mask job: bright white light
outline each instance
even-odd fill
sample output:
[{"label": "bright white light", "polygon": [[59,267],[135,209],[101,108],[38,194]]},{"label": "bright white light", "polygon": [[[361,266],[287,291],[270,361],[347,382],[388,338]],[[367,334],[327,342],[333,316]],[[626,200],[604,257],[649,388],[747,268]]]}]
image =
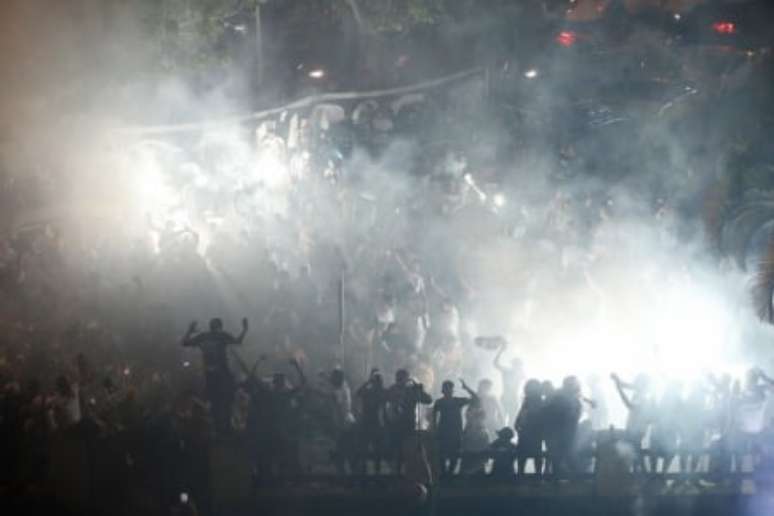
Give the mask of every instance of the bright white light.
[{"label": "bright white light", "polygon": [[175,191],[165,179],[165,167],[163,156],[154,147],[146,145],[135,148],[130,154],[126,166],[126,172],[129,176],[131,183],[127,191],[129,203],[141,213],[148,214],[158,217],[165,218],[169,209],[179,203],[180,193]]},{"label": "bright white light", "polygon": [[269,189],[276,189],[284,187],[289,184],[290,178],[288,170],[284,162],[274,152],[263,152],[259,157],[256,163],[256,171],[258,179],[264,183]]},{"label": "bright white light", "polygon": [[194,180],[194,184],[197,188],[201,188],[206,187],[209,181],[207,177],[205,175],[201,174],[202,175],[197,175],[195,179]]},{"label": "bright white light", "polygon": [[493,196],[493,201],[496,207],[503,207],[506,203],[506,199],[504,195],[500,193],[498,193]]},{"label": "bright white light", "polygon": [[552,318],[538,322],[540,340],[551,353],[534,357],[547,377],[559,379],[569,372],[567,364],[572,364],[571,372],[582,375],[593,373],[603,376],[616,371],[627,377],[644,371],[656,378],[688,381],[700,379],[708,372],[738,372],[738,366],[727,352],[737,346],[732,317],[722,299],[708,289],[689,280],[667,281],[657,278],[650,281],[641,277],[636,287],[608,284],[605,293],[599,296],[584,289],[573,294],[584,301],[590,309],[583,318],[565,320],[560,328]]},{"label": "bright white light", "polygon": [[533,79],[537,77],[539,75],[538,74],[537,70],[533,69],[528,69],[524,74],[525,77],[529,79]]},{"label": "bright white light", "polygon": [[325,71],[321,69],[313,69],[315,70],[311,70],[308,74],[309,77],[315,79],[320,79],[325,77]]},{"label": "bright white light", "polygon": [[675,21],[680,21],[681,19],[681,15],[679,13],[675,13],[674,16],[673,15]]},{"label": "bright white light", "polygon": [[174,227],[182,228],[190,226],[190,222],[187,214],[184,209],[178,209],[174,210],[169,210],[167,216],[167,221],[171,222],[176,226]]}]

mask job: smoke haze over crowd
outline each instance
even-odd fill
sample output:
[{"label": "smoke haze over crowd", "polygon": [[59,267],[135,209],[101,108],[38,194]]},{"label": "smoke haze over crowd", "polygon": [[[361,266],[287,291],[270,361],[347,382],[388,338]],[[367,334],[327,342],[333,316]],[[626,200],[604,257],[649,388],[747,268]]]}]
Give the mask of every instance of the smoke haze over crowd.
[{"label": "smoke haze over crowd", "polygon": [[[146,219],[196,231],[206,282],[191,284],[186,272],[172,280],[165,269],[147,269],[143,282],[161,304],[170,307],[177,328],[217,312],[233,325],[244,315],[260,320],[267,305],[250,298],[264,279],[250,265],[264,249],[291,275],[308,263],[321,290],[344,278],[347,316],[365,321],[372,317],[362,307],[379,296],[372,266],[401,253],[419,264],[427,282],[431,277],[461,310],[461,330],[470,337],[503,334],[534,375],[558,380],[571,370],[578,375],[648,372],[693,379],[711,370],[738,373],[751,363],[769,364],[772,330],[758,319],[749,296],[750,274],[723,257],[706,231],[704,207],[706,191],[721,178],[733,145],[715,143],[752,130],[730,115],[726,128],[710,107],[717,93],[710,82],[685,81],[645,102],[598,102],[581,89],[569,94],[576,69],[536,69],[532,87],[542,90],[522,106],[491,107],[488,98],[491,78],[484,73],[435,89],[421,90],[418,112],[423,125],[412,133],[378,127],[383,110],[370,121],[371,148],[351,135],[344,146],[332,136],[341,125],[335,107],[290,109],[280,115],[239,124],[213,122],[246,113],[256,105],[238,62],[195,73],[153,69],[160,61],[141,27],[143,13],[128,2],[111,2],[114,12],[105,11],[99,2],[82,2],[79,10],[63,2],[6,2],[0,8],[0,69],[6,70],[2,102],[2,165],[9,182],[42,184],[37,197],[8,209],[3,229],[7,236],[41,223],[57,226],[72,245],[67,248],[76,267],[90,267],[76,256],[94,246],[107,256],[131,255],[130,250],[109,247],[134,245],[151,254],[159,244],[149,236]],[[128,285],[140,272],[117,258],[99,265],[105,281]],[[314,184],[306,178],[310,149],[331,148],[320,166],[333,179]],[[205,122],[199,129],[143,134],[142,126]],[[489,351],[475,350],[481,375],[491,373]],[[456,181],[465,202],[449,201],[444,181]],[[519,110],[515,130],[498,111]],[[334,322],[338,314],[332,304],[322,312]],[[327,249],[328,257],[309,255],[312,247]],[[336,342],[318,342],[313,345],[335,351]],[[401,96],[375,99],[387,107]],[[615,88],[616,78],[608,79],[603,87]]]}]

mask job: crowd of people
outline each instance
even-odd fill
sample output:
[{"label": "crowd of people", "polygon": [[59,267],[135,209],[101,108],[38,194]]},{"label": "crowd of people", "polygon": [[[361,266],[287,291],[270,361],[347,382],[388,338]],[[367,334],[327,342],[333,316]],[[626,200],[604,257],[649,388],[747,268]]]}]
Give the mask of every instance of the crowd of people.
[{"label": "crowd of people", "polygon": [[[239,187],[227,198],[202,191],[189,196],[190,226],[171,220],[136,233],[83,220],[77,231],[59,219],[18,229],[0,244],[0,425],[3,467],[1,489],[28,492],[60,486],[62,497],[78,492],[71,485],[89,471],[91,495],[140,502],[149,491],[168,504],[184,492],[205,504],[211,479],[212,450],[231,445],[242,451],[257,484],[292,481],[323,470],[348,475],[415,475],[420,483],[430,483],[430,469],[416,460],[438,461],[440,477],[559,478],[595,471],[603,464],[607,441],[624,472],[740,472],[746,460],[762,461],[768,448],[770,377],[755,369],[743,384],[725,375],[689,386],[672,383],[655,390],[644,375],[632,380],[567,377],[558,385],[531,376],[526,344],[493,337],[479,338],[474,319],[483,327],[516,304],[525,321],[537,309],[529,298],[542,285],[569,289],[586,280],[602,250],[590,235],[618,209],[604,188],[523,192],[523,208],[506,205],[502,195],[476,182],[480,172],[458,155],[448,155],[427,165],[433,172],[420,177],[389,176],[375,169],[368,180],[332,159],[304,159],[308,169],[274,192],[265,185]],[[69,178],[4,170],[0,204],[9,216],[49,203]],[[493,267],[479,267],[495,240],[508,253],[517,248],[521,266],[506,282]],[[654,195],[649,216],[658,224],[671,222],[668,202]],[[611,429],[615,389],[629,415],[624,429]],[[594,316],[586,299],[565,302],[564,312]],[[299,157],[276,135],[261,137],[282,147],[281,155],[288,163]],[[260,201],[270,194],[284,201],[278,212],[266,212]],[[246,314],[238,334],[226,330],[234,314]],[[202,333],[191,317],[208,317],[220,313]],[[203,154],[198,166],[206,170],[212,152]],[[478,379],[475,389],[459,378]]]},{"label": "crowd of people", "polygon": [[[623,429],[610,424],[610,405],[600,378],[592,378],[584,387],[576,376],[567,376],[557,388],[549,381],[529,377],[518,359],[508,369],[499,364],[507,343],[499,340],[494,361],[502,375],[503,392],[495,394],[492,380],[483,377],[474,390],[462,378],[458,382],[465,395],[456,395],[454,380],[442,380],[438,394],[406,369],[398,369],[390,386],[379,369],[372,369],[367,379],[353,391],[348,373],[337,367],[308,380],[300,359],[289,358],[294,376],[278,371],[267,374],[265,354],[250,368],[232,348],[239,348],[248,336],[249,324],[245,317],[238,336],[225,331],[222,320],[214,317],[202,333],[193,321],[178,343],[201,350],[204,389],[197,388],[198,372],[172,378],[169,371],[134,372],[129,366],[96,368],[93,361],[105,348],[86,328],[72,329],[66,344],[78,349],[79,339],[94,350],[76,352],[72,363],[57,363],[67,374],[51,375],[49,387],[40,376],[23,379],[24,370],[4,370],[1,423],[6,486],[41,486],[72,455],[65,452],[68,446],[99,462],[94,450],[106,450],[111,475],[160,478],[174,491],[206,492],[209,448],[229,442],[243,450],[258,484],[297,481],[327,465],[341,475],[402,474],[421,448],[423,460],[437,461],[440,479],[456,475],[513,479],[557,479],[592,473],[605,462],[618,464],[621,474],[637,473],[698,478],[720,481],[733,472],[744,473],[771,459],[774,440],[769,392],[774,388],[774,380],[759,369],[751,369],[744,380],[711,376],[687,385],[673,379],[656,390],[654,381],[644,374],[627,383],[614,373],[609,379],[628,415]],[[38,371],[57,348],[48,348],[42,357],[29,344],[15,359],[18,367],[30,360]],[[310,456],[314,443],[330,450],[329,457],[316,464]],[[190,388],[175,392],[171,386],[184,384],[187,375]],[[232,371],[233,356],[242,374]],[[187,360],[181,367],[186,373],[191,366]]]}]

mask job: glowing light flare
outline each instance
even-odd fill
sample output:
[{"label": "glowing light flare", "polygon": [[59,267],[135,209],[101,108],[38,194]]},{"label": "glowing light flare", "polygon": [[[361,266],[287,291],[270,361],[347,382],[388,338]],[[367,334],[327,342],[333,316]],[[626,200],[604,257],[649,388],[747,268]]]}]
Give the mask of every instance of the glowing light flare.
[{"label": "glowing light flare", "polygon": [[190,221],[188,215],[185,210],[181,209],[176,209],[168,212],[167,217],[167,221],[171,222],[175,227],[180,228],[185,228],[191,226]]},{"label": "glowing light flare", "polygon": [[506,199],[504,195],[500,193],[498,193],[493,196],[493,202],[496,207],[503,207],[506,203]]},{"label": "glowing light flare", "polygon": [[127,188],[122,195],[124,200],[131,209],[143,214],[150,214],[156,217],[166,218],[173,207],[180,204],[181,193],[173,188],[167,183],[162,158],[152,146],[141,146],[130,151],[124,164],[123,174],[125,174],[128,180]]},{"label": "glowing light flare", "polygon": [[478,195],[479,199],[483,204],[488,198],[487,194],[477,185],[474,179],[470,173],[466,173],[463,177],[465,181],[474,191]]},{"label": "glowing light flare", "polygon": [[731,338],[732,321],[726,307],[702,290],[683,285],[675,285],[652,311],[651,321],[652,325],[644,334],[652,340],[653,358],[649,368],[654,371],[661,371],[666,377],[697,379],[709,371],[724,370],[728,364],[724,352]]},{"label": "glowing light flare", "polygon": [[290,182],[290,176],[288,168],[280,157],[274,152],[267,151],[260,153],[255,164],[256,177],[267,187],[271,189],[280,189],[289,186]]},{"label": "glowing light flare", "polygon": [[715,32],[722,35],[730,35],[736,33],[736,26],[733,22],[723,21],[713,23],[712,27]]},{"label": "glowing light flare", "polygon": [[525,77],[529,79],[533,79],[537,77],[539,75],[538,74],[537,70],[533,69],[528,69],[524,74]]},{"label": "glowing light flare", "polygon": [[[638,289],[611,290],[608,284],[603,297],[580,292],[580,299],[585,299],[594,312],[583,317],[569,316],[558,326],[554,316],[533,318],[530,333],[542,349],[524,353],[526,359],[541,376],[557,381],[567,374],[607,376],[613,371],[629,377],[643,372],[666,381],[677,379],[687,382],[703,379],[708,372],[739,374],[742,368],[732,350],[739,349],[741,338],[732,312],[722,296],[690,281],[665,282],[655,278],[651,281],[640,281]],[[512,324],[519,325],[516,316]]]},{"label": "glowing light flare", "polygon": [[577,33],[570,31],[562,31],[556,36],[555,40],[558,44],[564,47],[568,48],[574,45],[577,41]]},{"label": "glowing light flare", "polygon": [[198,188],[202,188],[206,187],[209,183],[209,180],[207,176],[203,174],[200,174],[195,177],[194,181],[194,185]]},{"label": "glowing light flare", "polygon": [[315,70],[311,70],[308,74],[309,77],[313,79],[320,79],[324,78],[326,74],[324,70],[320,69],[313,69]]}]

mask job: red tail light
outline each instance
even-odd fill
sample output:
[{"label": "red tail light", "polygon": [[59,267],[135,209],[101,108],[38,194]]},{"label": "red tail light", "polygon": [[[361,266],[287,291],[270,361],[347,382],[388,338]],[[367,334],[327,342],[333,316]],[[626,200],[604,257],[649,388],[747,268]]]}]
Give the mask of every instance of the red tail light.
[{"label": "red tail light", "polygon": [[570,47],[576,43],[577,37],[576,33],[569,31],[562,31],[557,35],[555,39],[558,44],[565,47]]},{"label": "red tail light", "polygon": [[722,22],[717,22],[712,25],[713,30],[717,33],[725,35],[734,34],[736,31],[736,27],[734,23],[726,21],[720,21]]}]

